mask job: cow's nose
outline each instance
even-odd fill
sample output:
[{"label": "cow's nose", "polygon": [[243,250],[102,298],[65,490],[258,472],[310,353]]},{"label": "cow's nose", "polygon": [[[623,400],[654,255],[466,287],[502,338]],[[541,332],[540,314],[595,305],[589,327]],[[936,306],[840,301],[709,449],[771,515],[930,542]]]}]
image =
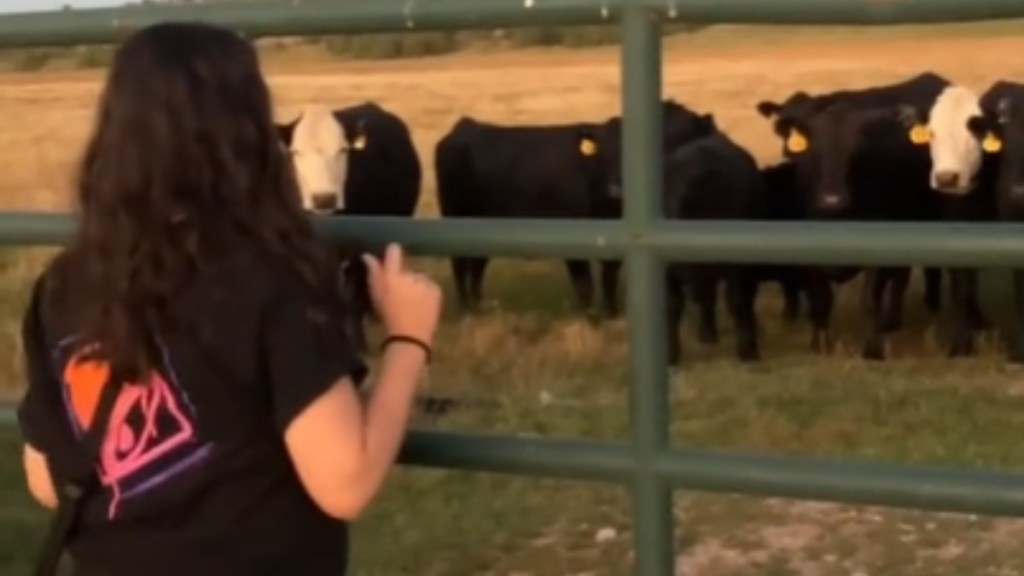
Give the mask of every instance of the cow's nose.
[{"label": "cow's nose", "polygon": [[333,211],[339,208],[340,195],[334,192],[323,192],[321,193],[315,193],[310,196],[313,209],[320,211]]},{"label": "cow's nose", "polygon": [[832,192],[820,194],[817,200],[816,207],[819,212],[828,213],[834,213],[842,211],[847,208],[849,202],[846,195]]},{"label": "cow's nose", "polygon": [[959,187],[960,181],[959,173],[952,171],[941,171],[935,173],[935,182],[938,188],[943,189],[954,189]]}]

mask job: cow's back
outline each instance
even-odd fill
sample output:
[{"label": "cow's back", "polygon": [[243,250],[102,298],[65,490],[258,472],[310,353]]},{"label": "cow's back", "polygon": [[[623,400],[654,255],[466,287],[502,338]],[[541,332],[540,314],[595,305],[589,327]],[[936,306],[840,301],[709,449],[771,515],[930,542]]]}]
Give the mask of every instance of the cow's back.
[{"label": "cow's back", "polygon": [[476,123],[472,128],[464,126],[451,132],[452,137],[441,150],[446,156],[442,167],[448,175],[459,174],[459,181],[470,184],[462,192],[457,204],[464,215],[499,217],[545,217],[560,218],[589,217],[590,195],[595,175],[588,168],[589,159],[580,154],[577,140],[581,125],[545,126],[504,126]]},{"label": "cow's back", "polygon": [[765,183],[754,159],[749,152],[721,132],[696,140],[671,152],[666,161],[665,187],[666,217],[685,219],[761,219],[767,215],[767,193]]}]

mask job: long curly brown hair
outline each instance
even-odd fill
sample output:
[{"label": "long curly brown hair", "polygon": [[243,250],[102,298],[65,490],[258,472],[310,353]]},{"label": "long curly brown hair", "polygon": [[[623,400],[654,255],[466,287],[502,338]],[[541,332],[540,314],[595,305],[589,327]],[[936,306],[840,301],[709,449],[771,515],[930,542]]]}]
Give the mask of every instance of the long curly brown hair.
[{"label": "long curly brown hair", "polygon": [[157,361],[155,337],[173,324],[169,304],[194,275],[217,256],[247,245],[284,257],[315,291],[330,299],[333,292],[333,261],[302,209],[289,161],[279,142],[273,121],[271,99],[252,46],[230,30],[201,23],[161,23],[138,30],[119,47],[109,72],[92,135],[81,162],[77,191],[81,222],[68,248],[74,268],[67,270],[74,285],[91,299],[76,322],[80,337],[100,344],[102,356],[128,377],[147,370]]}]

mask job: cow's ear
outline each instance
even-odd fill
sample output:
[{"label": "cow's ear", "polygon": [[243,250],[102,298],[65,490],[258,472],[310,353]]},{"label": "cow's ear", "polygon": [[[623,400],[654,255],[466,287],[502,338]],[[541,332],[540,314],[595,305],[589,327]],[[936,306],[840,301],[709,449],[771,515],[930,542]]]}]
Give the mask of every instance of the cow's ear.
[{"label": "cow's ear", "polygon": [[967,128],[971,133],[979,142],[982,149],[985,153],[992,154],[996,154],[1002,151],[1003,143],[999,128],[999,124],[991,117],[979,116],[971,116],[967,121]]},{"label": "cow's ear", "polygon": [[781,110],[781,105],[774,102],[765,100],[760,102],[756,105],[756,109],[759,114],[766,119],[770,119],[775,116],[778,115]]},{"label": "cow's ear", "polygon": [[298,121],[284,124],[275,124],[276,131],[279,138],[285,148],[290,148],[291,143],[295,126]]},{"label": "cow's ear", "polygon": [[581,129],[577,134],[577,147],[580,154],[585,157],[592,157],[598,154],[598,146],[597,139],[592,129]]},{"label": "cow's ear", "polygon": [[931,140],[931,132],[921,115],[915,107],[908,105],[900,105],[895,108],[894,113],[895,118],[906,129],[909,140],[916,146],[923,146],[929,144]]},{"label": "cow's ear", "polygon": [[360,119],[356,124],[352,133],[351,146],[352,150],[360,151],[365,150],[368,144],[368,140],[365,119]]}]

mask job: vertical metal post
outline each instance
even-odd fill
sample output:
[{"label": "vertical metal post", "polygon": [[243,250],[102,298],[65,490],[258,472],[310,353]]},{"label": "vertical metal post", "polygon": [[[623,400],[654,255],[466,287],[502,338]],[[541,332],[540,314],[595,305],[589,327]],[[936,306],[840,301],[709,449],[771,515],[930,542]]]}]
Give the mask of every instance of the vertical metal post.
[{"label": "vertical metal post", "polygon": [[[632,491],[636,575],[641,576],[669,576],[674,573],[672,491],[654,470],[653,461],[659,452],[668,447],[668,385],[664,268],[662,263],[648,248],[635,244],[629,247],[626,265],[628,298],[627,302],[632,374],[630,405],[634,453],[637,466]],[[624,10],[621,69],[623,120],[624,217],[630,234],[637,238],[648,232],[652,224],[661,218],[662,173],[661,48],[660,23],[656,12],[640,6],[631,6]]]}]

